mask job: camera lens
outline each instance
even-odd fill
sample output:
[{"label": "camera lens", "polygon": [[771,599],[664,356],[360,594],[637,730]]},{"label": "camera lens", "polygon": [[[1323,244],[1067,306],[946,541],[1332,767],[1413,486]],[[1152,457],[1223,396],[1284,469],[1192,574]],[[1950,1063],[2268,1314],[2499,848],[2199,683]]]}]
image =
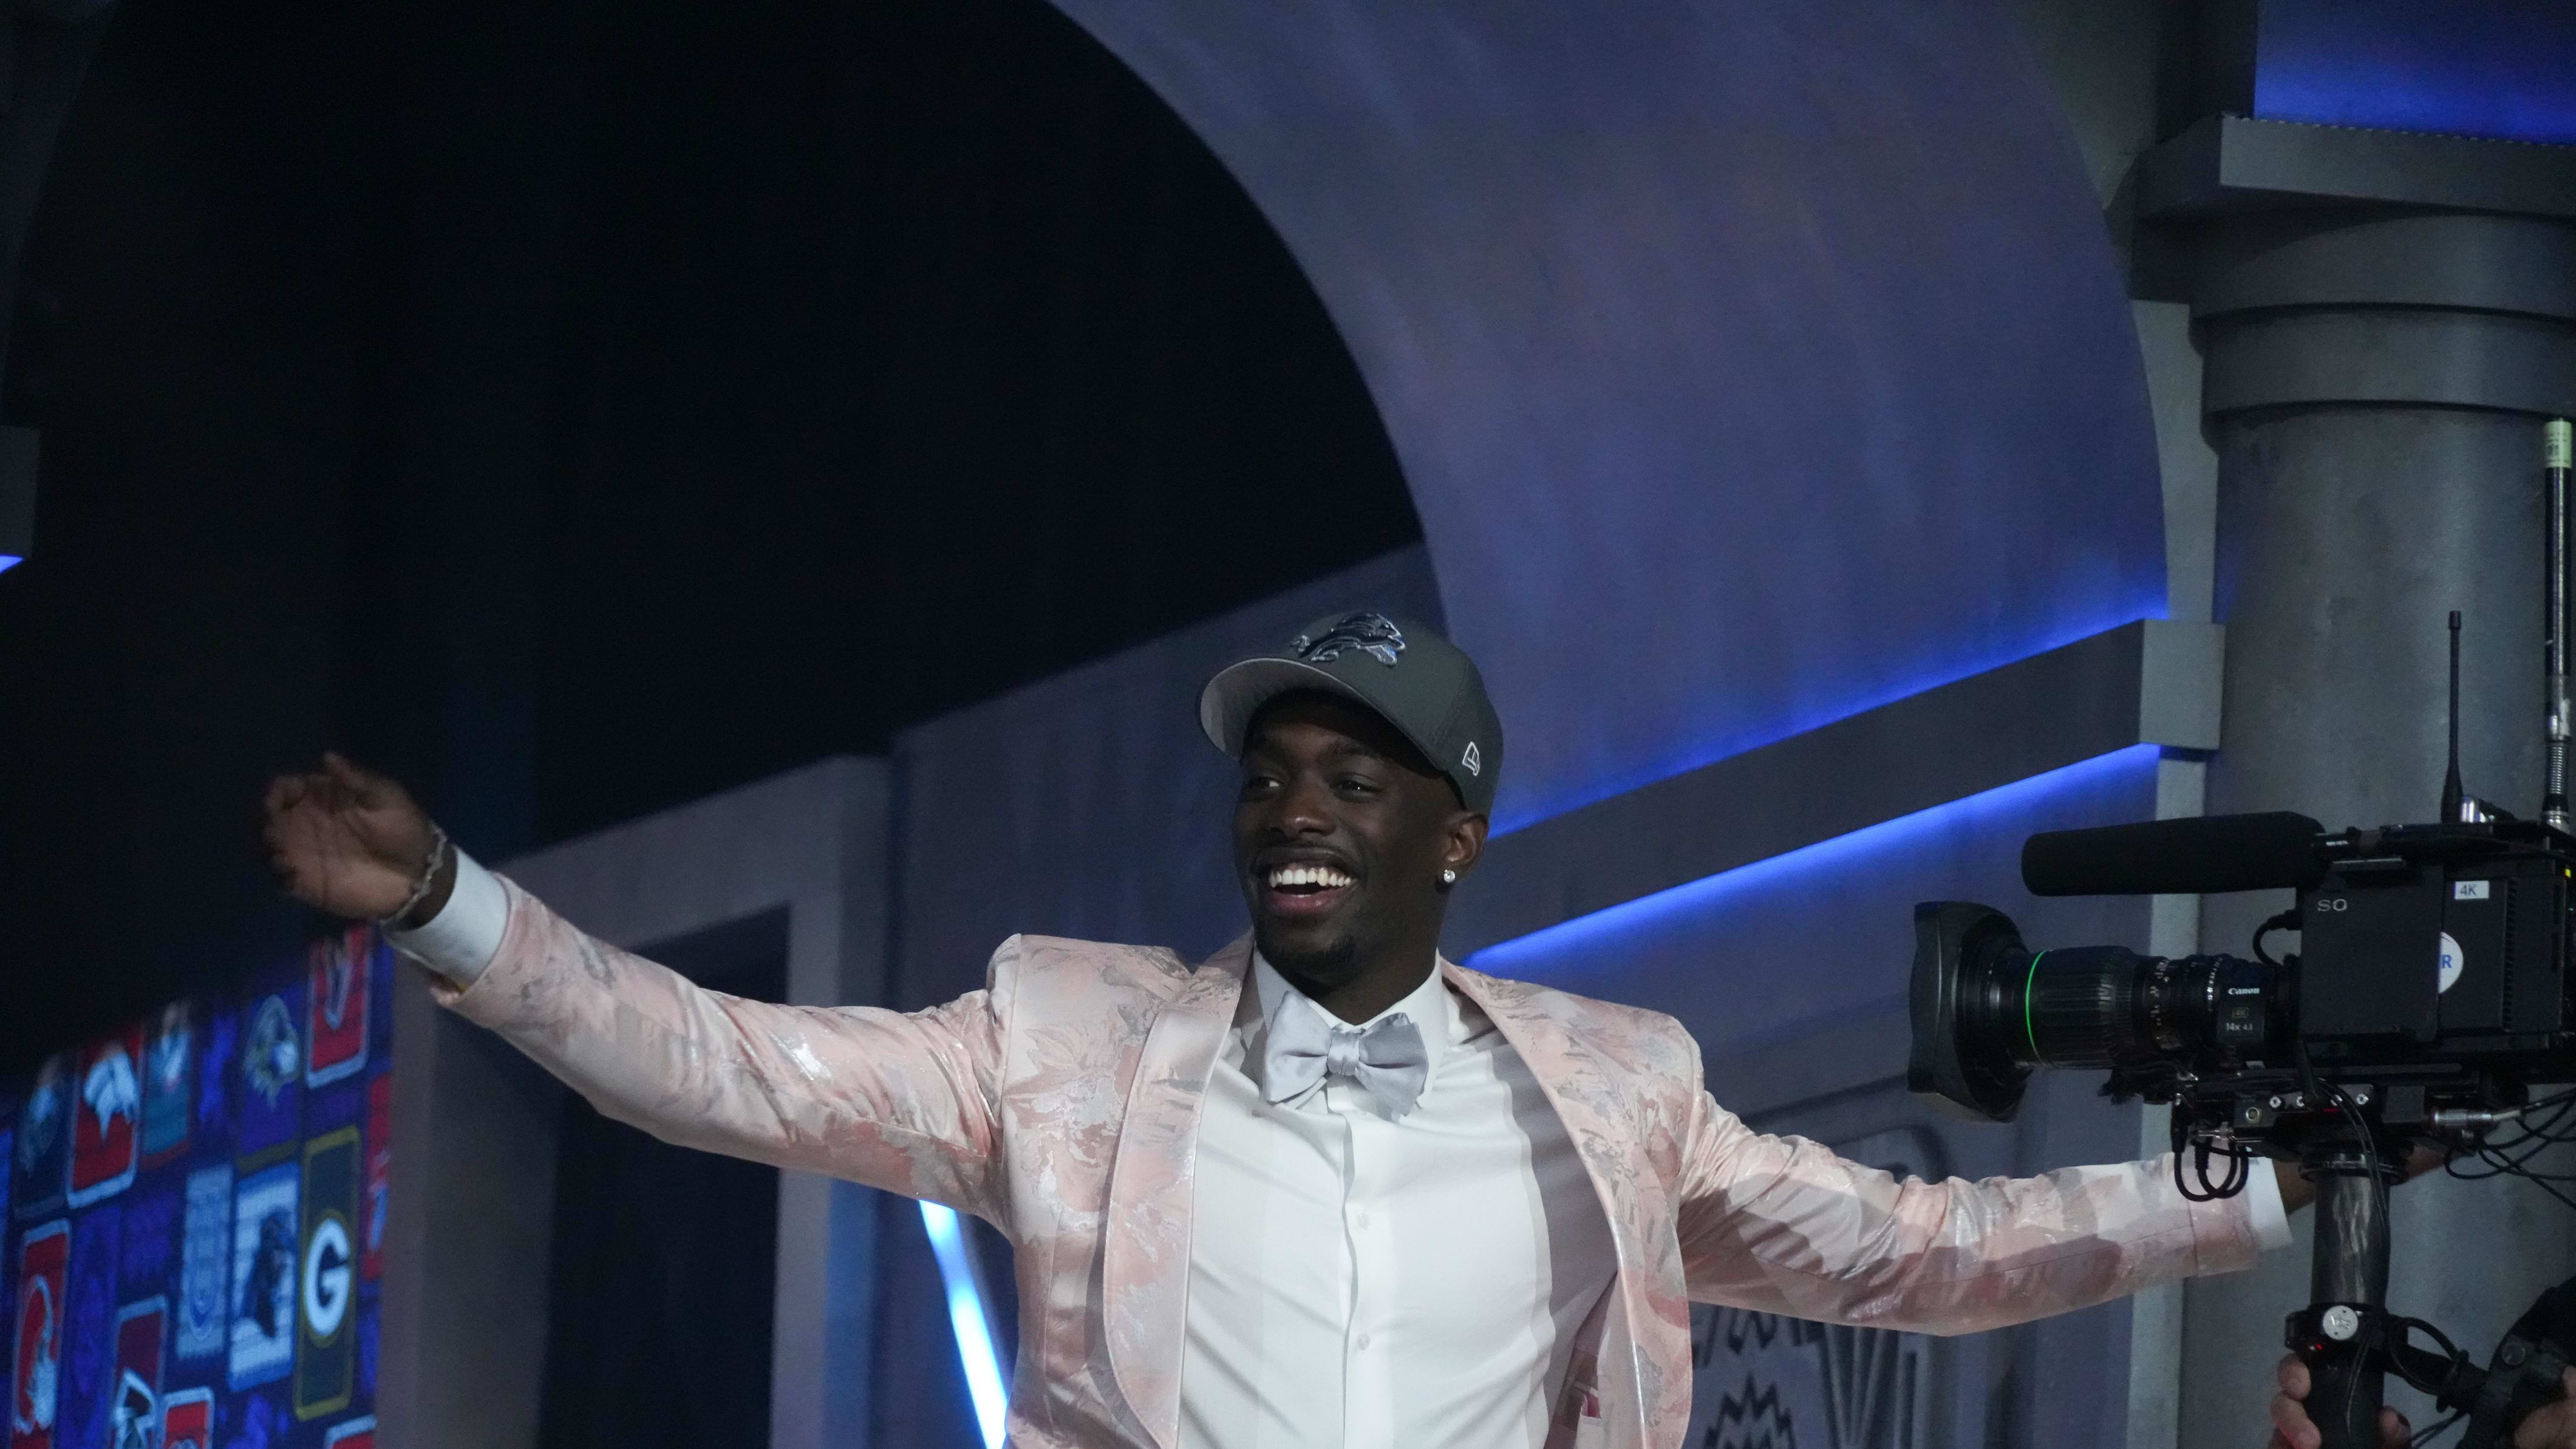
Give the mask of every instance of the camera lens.
[{"label": "camera lens", "polygon": [[2283,993],[2274,967],[2223,956],[2153,958],[2113,945],[2029,951],[2008,919],[1983,907],[1934,902],[1919,910],[1915,987],[1916,1059],[1908,1074],[1916,1089],[1989,1119],[2006,1120],[2016,1111],[2024,1079],[2033,1068],[2117,1069],[2161,1062],[2194,1072],[2231,1069],[2245,1058],[2261,1058],[2282,1029]]},{"label": "camera lens", "polygon": [[2019,1067],[2105,1067],[2112,1061],[2131,1010],[2141,958],[2119,947],[2090,947],[2031,952],[2016,943],[1971,955],[1961,964],[1971,979],[1962,1004],[1962,1045],[1970,1058]]},{"label": "camera lens", "polygon": [[2259,975],[2268,988],[2270,971],[2258,965],[2224,956],[2152,958],[2119,947],[2098,946],[1996,953],[1986,961],[1982,1049],[2023,1068],[2098,1069],[2157,1059],[2214,1068],[2233,1034],[2219,1031],[2220,983]]}]

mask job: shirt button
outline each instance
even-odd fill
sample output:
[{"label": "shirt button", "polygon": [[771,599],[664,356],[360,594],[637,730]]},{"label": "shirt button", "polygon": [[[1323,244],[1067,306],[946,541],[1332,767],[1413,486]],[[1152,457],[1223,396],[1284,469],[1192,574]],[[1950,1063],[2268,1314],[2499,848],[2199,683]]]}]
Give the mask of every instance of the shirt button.
[{"label": "shirt button", "polygon": [[1370,1347],[1371,1341],[1370,1335],[1364,1332],[1357,1337],[1357,1347],[1364,1350]]},{"label": "shirt button", "polygon": [[1369,1214],[1364,1211],[1358,1214],[1356,1221],[1358,1227],[1365,1229],[1370,1225],[1371,1219]]}]

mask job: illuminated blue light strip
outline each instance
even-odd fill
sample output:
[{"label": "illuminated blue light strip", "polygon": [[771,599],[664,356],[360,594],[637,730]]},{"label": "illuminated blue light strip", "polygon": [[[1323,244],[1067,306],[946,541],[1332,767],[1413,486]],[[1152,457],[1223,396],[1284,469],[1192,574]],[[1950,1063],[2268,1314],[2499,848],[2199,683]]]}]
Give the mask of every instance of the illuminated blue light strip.
[{"label": "illuminated blue light strip", "polygon": [[951,1322],[985,1448],[1000,1449],[1004,1437],[1007,1394],[979,1282],[957,1213],[948,1207],[923,1200],[919,1205],[945,1288]]},{"label": "illuminated blue light strip", "polygon": [[1792,876],[1829,870],[1851,859],[1934,831],[1953,828],[1967,818],[2018,811],[2041,798],[2066,789],[2100,782],[2125,771],[2152,770],[2162,750],[2155,744],[2136,744],[2047,772],[1895,818],[1590,913],[1475,951],[1466,961],[1477,969],[1527,979],[1545,979],[1544,962],[1559,955],[1578,955],[1593,940],[1639,930],[1661,920],[1711,911],[1728,899]]},{"label": "illuminated blue light strip", "polygon": [[0,554],[0,572],[4,572],[23,561],[23,556]]}]

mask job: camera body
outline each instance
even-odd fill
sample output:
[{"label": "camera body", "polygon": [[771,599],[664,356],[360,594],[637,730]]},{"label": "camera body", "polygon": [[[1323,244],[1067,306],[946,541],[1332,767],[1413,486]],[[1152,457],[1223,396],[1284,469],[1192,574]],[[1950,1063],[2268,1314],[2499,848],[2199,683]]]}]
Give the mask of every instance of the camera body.
[{"label": "camera body", "polygon": [[2569,886],[2576,863],[2563,838],[2535,826],[2510,823],[2414,826],[2357,834],[2371,853],[2335,862],[2319,885],[2300,892],[2297,906],[2303,941],[2298,1029],[2318,1063],[2513,1068],[2567,1047]]},{"label": "camera body", "polygon": [[[2397,1132],[2479,1124],[2526,1101],[2530,1083],[2576,1080],[2576,1003],[2571,1003],[2571,905],[2576,905],[2576,840],[2538,823],[2505,819],[2389,827],[2259,842],[2271,854],[2249,871],[2243,860],[2227,861],[2203,887],[2294,886],[2297,907],[2264,927],[2300,932],[2300,951],[2280,959],[2218,955],[2162,959],[2104,946],[2029,952],[2010,920],[1984,906],[1942,901],[1917,906],[1910,1086],[1941,1106],[1983,1120],[2010,1120],[2030,1070],[2046,1067],[2106,1069],[2108,1094],[2176,1104],[2180,1127],[2251,1143],[2288,1139],[2334,1110],[2319,1097],[2344,1089]],[[2242,818],[2278,835],[2283,817],[2235,817],[2036,836],[2025,850],[2025,874],[2037,888],[2056,883],[2048,866],[2075,850],[2135,852],[2148,863],[2132,880],[2098,866],[2059,894],[2190,889],[2195,855]]]}]

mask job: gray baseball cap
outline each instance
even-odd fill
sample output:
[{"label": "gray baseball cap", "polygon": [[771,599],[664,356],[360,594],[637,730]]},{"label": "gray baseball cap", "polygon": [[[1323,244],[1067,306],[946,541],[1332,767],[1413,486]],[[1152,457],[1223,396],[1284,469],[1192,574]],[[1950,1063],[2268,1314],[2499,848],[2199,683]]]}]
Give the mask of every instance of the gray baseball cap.
[{"label": "gray baseball cap", "polygon": [[1468,656],[1431,628],[1409,619],[1370,612],[1342,612],[1312,620],[1277,654],[1244,659],[1218,672],[1203,689],[1199,713],[1204,732],[1229,757],[1240,758],[1248,728],[1261,707],[1277,696],[1299,690],[1316,690],[1348,696],[1383,717],[1452,782],[1468,809],[1490,812],[1504,748],[1501,727],[1476,666]]}]

